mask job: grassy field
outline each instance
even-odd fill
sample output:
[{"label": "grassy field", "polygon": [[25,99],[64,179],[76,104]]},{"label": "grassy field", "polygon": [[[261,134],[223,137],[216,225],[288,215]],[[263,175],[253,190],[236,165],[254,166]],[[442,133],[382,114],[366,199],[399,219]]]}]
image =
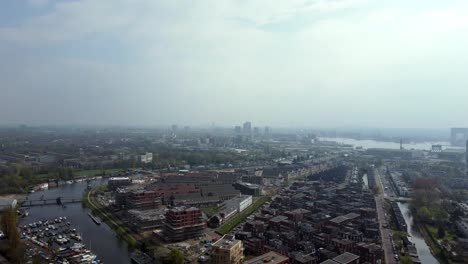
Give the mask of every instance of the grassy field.
[{"label": "grassy field", "polygon": [[238,214],[233,218],[226,223],[219,227],[216,231],[218,233],[222,235],[229,233],[230,231],[238,225],[246,218],[253,213],[267,201],[270,199],[266,197],[261,197],[259,198],[254,198],[254,200],[253,204],[239,214]]},{"label": "grassy field", "polygon": [[219,211],[218,207],[205,207],[207,208],[202,208],[202,210],[207,216],[209,218],[218,213]]},{"label": "grassy field", "polygon": [[445,230],[445,236],[441,239],[438,236],[438,228],[434,226],[426,225],[426,227],[432,237],[432,238],[436,239],[443,240],[451,241],[455,240],[455,235],[451,232],[447,230]]}]

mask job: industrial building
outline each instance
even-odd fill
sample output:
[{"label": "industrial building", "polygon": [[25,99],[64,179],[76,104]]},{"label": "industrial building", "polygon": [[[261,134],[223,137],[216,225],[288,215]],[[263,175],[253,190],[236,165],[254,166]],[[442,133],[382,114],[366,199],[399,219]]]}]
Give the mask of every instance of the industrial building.
[{"label": "industrial building", "polygon": [[249,206],[252,204],[252,196],[250,195],[240,195],[224,202],[222,206],[222,207],[227,208],[231,208],[236,209],[238,213],[242,212],[244,210]]},{"label": "industrial building", "polygon": [[111,177],[108,182],[108,189],[112,191],[117,190],[115,189],[120,188],[131,185],[132,183],[131,179],[128,177]]},{"label": "industrial building", "polygon": [[260,196],[261,194],[261,188],[259,185],[243,182],[238,182],[234,184],[234,187],[238,190],[243,194],[245,195]]}]

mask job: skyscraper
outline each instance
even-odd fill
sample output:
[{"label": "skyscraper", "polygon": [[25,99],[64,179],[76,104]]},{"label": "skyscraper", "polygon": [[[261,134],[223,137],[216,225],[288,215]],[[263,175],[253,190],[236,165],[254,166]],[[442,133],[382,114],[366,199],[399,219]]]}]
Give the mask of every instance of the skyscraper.
[{"label": "skyscraper", "polygon": [[466,164],[468,164],[468,139],[466,142],[466,147],[465,154]]},{"label": "skyscraper", "polygon": [[251,122],[249,121],[248,121],[244,123],[243,126],[243,133],[246,134],[250,135],[252,132]]}]

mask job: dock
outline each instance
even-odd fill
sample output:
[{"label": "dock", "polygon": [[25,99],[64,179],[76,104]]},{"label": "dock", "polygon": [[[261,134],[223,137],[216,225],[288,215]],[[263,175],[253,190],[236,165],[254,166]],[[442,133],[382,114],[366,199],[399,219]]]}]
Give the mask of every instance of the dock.
[{"label": "dock", "polygon": [[88,216],[98,225],[102,224],[101,223],[101,222],[98,218],[94,216],[90,213],[88,213]]}]

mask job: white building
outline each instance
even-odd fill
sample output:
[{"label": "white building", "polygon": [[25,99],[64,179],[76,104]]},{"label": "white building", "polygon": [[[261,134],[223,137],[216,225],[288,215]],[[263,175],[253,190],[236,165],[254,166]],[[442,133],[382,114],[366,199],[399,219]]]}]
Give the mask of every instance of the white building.
[{"label": "white building", "polygon": [[226,208],[232,208],[236,209],[238,213],[242,212],[244,210],[252,204],[252,196],[248,195],[240,195],[238,196],[233,198],[229,200],[224,202],[225,209]]},{"label": "white building", "polygon": [[17,205],[17,200],[15,199],[0,199],[0,211],[7,208],[15,208]]},{"label": "white building", "polygon": [[139,161],[143,163],[151,163],[153,160],[153,154],[149,152],[146,152],[146,153],[139,156]]}]

